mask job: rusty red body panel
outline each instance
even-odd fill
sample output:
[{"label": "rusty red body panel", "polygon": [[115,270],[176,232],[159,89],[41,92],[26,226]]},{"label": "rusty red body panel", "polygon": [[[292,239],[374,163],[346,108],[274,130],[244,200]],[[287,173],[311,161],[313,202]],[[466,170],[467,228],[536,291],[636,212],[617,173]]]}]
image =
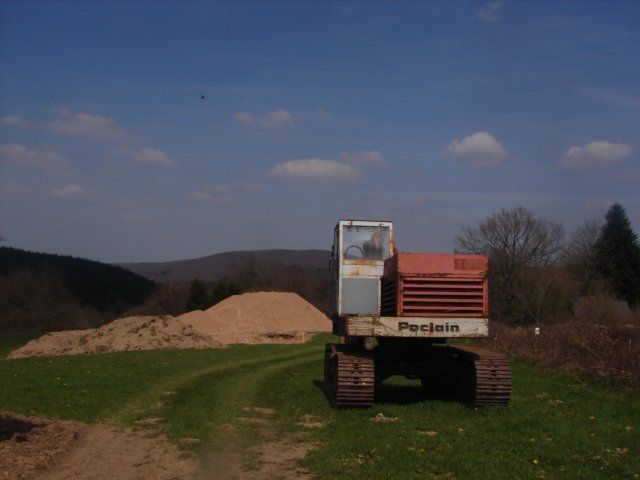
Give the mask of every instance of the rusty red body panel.
[{"label": "rusty red body panel", "polygon": [[488,314],[487,258],[481,255],[397,253],[385,261],[381,305],[382,315],[412,317],[426,316],[437,317],[455,317],[486,318]]}]

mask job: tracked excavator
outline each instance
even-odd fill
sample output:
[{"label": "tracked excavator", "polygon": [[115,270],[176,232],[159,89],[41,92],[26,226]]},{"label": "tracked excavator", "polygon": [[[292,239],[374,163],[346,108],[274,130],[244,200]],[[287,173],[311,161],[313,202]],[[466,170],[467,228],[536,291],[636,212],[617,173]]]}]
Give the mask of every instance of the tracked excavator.
[{"label": "tracked excavator", "polygon": [[472,406],[507,405],[511,395],[511,376],[506,356],[476,346],[446,343],[451,339],[488,337],[488,301],[487,258],[481,255],[400,253],[396,250],[392,222],[378,221],[340,220],[335,227],[330,266],[332,283],[333,333],[339,336],[339,343],[326,344],[324,360],[324,390],[333,408],[367,408],[373,405],[377,385],[394,375],[420,380],[423,388],[437,396],[442,392]]}]

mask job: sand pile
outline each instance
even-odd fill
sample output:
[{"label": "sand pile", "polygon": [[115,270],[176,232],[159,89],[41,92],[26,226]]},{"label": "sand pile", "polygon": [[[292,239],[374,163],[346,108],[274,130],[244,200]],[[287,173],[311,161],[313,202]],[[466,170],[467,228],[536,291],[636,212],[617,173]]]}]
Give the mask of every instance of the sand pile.
[{"label": "sand pile", "polygon": [[171,316],[140,316],[117,319],[97,329],[75,330],[50,333],[31,341],[22,347],[10,353],[7,358],[11,359],[45,355],[70,355],[88,353],[97,353],[130,350],[141,350],[187,348],[206,348],[219,347],[220,343],[194,330],[184,323]]},{"label": "sand pile", "polygon": [[230,297],[205,311],[196,310],[177,317],[167,316],[137,316],[118,319],[97,329],[75,330],[49,333],[8,354],[9,359],[48,355],[67,355],[121,351],[186,348],[214,348],[229,344],[284,343],[302,343],[310,339],[313,333],[331,331],[331,321],[318,309],[296,294],[279,292],[255,292]]},{"label": "sand pile", "polygon": [[285,292],[255,292],[229,297],[205,311],[192,311],[176,318],[200,333],[225,344],[238,343],[298,343],[306,341],[312,336],[308,333],[327,332],[331,331],[332,323],[320,310],[296,294]]}]

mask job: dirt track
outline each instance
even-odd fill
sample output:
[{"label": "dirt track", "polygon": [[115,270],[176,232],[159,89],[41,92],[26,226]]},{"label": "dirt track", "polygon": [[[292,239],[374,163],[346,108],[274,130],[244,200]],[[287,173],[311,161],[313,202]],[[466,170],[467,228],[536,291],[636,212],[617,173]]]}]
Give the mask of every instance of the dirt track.
[{"label": "dirt track", "polygon": [[33,417],[27,417],[5,413],[0,416],[0,427],[4,434],[0,441],[0,479],[5,480],[39,479],[44,480],[68,480],[80,478],[87,480],[104,480],[116,478],[120,480],[155,479],[165,480],[194,478],[197,474],[198,464],[194,458],[181,456],[178,449],[161,436],[150,438],[138,430],[128,429],[118,430],[103,424],[89,425],[72,421],[56,421]]},{"label": "dirt track", "polygon": [[244,472],[241,452],[233,450],[214,452],[200,460],[189,454],[180,451],[157,432],[150,436],[150,432],[132,429],[116,429],[101,423],[90,425],[73,421],[52,420],[36,417],[27,417],[6,412],[0,414],[0,480],[113,480],[171,480],[189,479],[202,480],[268,480],[275,477],[291,480],[301,480],[310,478],[306,471],[298,467],[298,463],[314,446],[299,439],[288,439],[278,436],[273,427],[273,410],[245,407],[246,421],[252,421],[259,425],[258,433],[263,441],[254,451],[262,464],[258,470],[248,473]]}]

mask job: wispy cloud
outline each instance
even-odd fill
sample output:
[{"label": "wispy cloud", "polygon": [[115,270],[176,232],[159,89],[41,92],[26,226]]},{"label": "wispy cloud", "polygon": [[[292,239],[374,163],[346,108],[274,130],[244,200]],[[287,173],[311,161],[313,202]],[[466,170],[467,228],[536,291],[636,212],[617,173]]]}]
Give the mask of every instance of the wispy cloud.
[{"label": "wispy cloud", "polygon": [[486,2],[476,13],[476,16],[481,20],[487,22],[496,22],[500,20],[503,12],[501,12],[504,2],[500,0]]},{"label": "wispy cloud", "polygon": [[560,165],[566,168],[577,170],[581,170],[614,164],[619,162],[627,158],[631,155],[632,149],[629,145],[618,143],[613,143],[606,141],[595,141],[581,147],[577,146],[570,147],[560,161]]},{"label": "wispy cloud", "polygon": [[80,186],[71,184],[61,188],[52,189],[50,192],[51,195],[57,197],[64,198],[77,197],[82,195],[86,193],[86,189]]},{"label": "wispy cloud", "polygon": [[611,105],[638,110],[640,110],[640,98],[623,93],[600,89],[586,88],[579,90],[585,97]]},{"label": "wispy cloud", "polygon": [[275,165],[269,174],[270,177],[291,180],[324,180],[351,181],[360,178],[361,172],[351,165],[333,160],[328,160],[317,158],[309,158],[307,159],[298,159],[285,162]]},{"label": "wispy cloud", "polygon": [[145,146],[143,141],[122,127],[113,118],[87,113],[75,113],[66,108],[56,108],[52,110],[59,118],[49,123],[46,128],[58,133],[114,142],[117,147],[114,153],[128,157],[137,163],[149,165],[164,166],[174,166],[177,162],[161,149]]},{"label": "wispy cloud", "polygon": [[4,116],[0,117],[0,124],[3,125],[18,127],[25,128],[27,127],[27,123],[22,117],[10,115],[11,116]]},{"label": "wispy cloud", "polygon": [[65,108],[58,108],[53,110],[60,118],[53,121],[48,124],[47,128],[52,131],[63,134],[88,137],[114,141],[131,139],[134,137],[123,128],[118,125],[113,119],[108,117],[81,112],[75,113]]},{"label": "wispy cloud", "polygon": [[447,150],[447,154],[459,160],[479,165],[488,166],[497,164],[503,162],[507,157],[507,152],[499,142],[489,132],[477,132],[460,140],[456,139],[450,144]]},{"label": "wispy cloud", "polygon": [[228,184],[215,184],[208,187],[211,191],[220,192],[227,192],[235,190],[256,190],[265,188],[263,184],[252,184],[241,182],[235,182]]},{"label": "wispy cloud", "polygon": [[233,182],[225,184],[217,184],[207,185],[189,193],[188,197],[194,200],[210,202],[219,205],[229,205],[233,203],[233,199],[232,196],[233,192],[243,191],[245,192],[265,189],[265,185],[260,183]]},{"label": "wispy cloud", "polygon": [[124,153],[132,158],[135,162],[148,165],[169,166],[173,166],[176,162],[161,150],[148,147],[137,150],[123,150]]},{"label": "wispy cloud", "polygon": [[352,165],[366,167],[371,166],[379,168],[384,168],[388,166],[388,163],[384,156],[377,150],[372,150],[368,151],[343,151],[339,153],[339,161]]},{"label": "wispy cloud", "polygon": [[279,108],[271,112],[263,114],[258,114],[244,111],[235,113],[233,116],[233,120],[238,123],[248,126],[260,128],[275,128],[291,126],[295,123],[295,118],[290,112],[281,108]]},{"label": "wispy cloud", "polygon": [[199,201],[209,202],[218,205],[230,205],[234,202],[231,197],[223,193],[212,190],[206,187],[204,187],[191,192],[188,194],[188,198]]},{"label": "wispy cloud", "polygon": [[45,173],[52,174],[63,174],[72,172],[71,165],[67,159],[52,149],[48,148],[32,148],[17,144],[5,144],[0,146],[0,159],[13,164],[23,166],[34,167]]}]

